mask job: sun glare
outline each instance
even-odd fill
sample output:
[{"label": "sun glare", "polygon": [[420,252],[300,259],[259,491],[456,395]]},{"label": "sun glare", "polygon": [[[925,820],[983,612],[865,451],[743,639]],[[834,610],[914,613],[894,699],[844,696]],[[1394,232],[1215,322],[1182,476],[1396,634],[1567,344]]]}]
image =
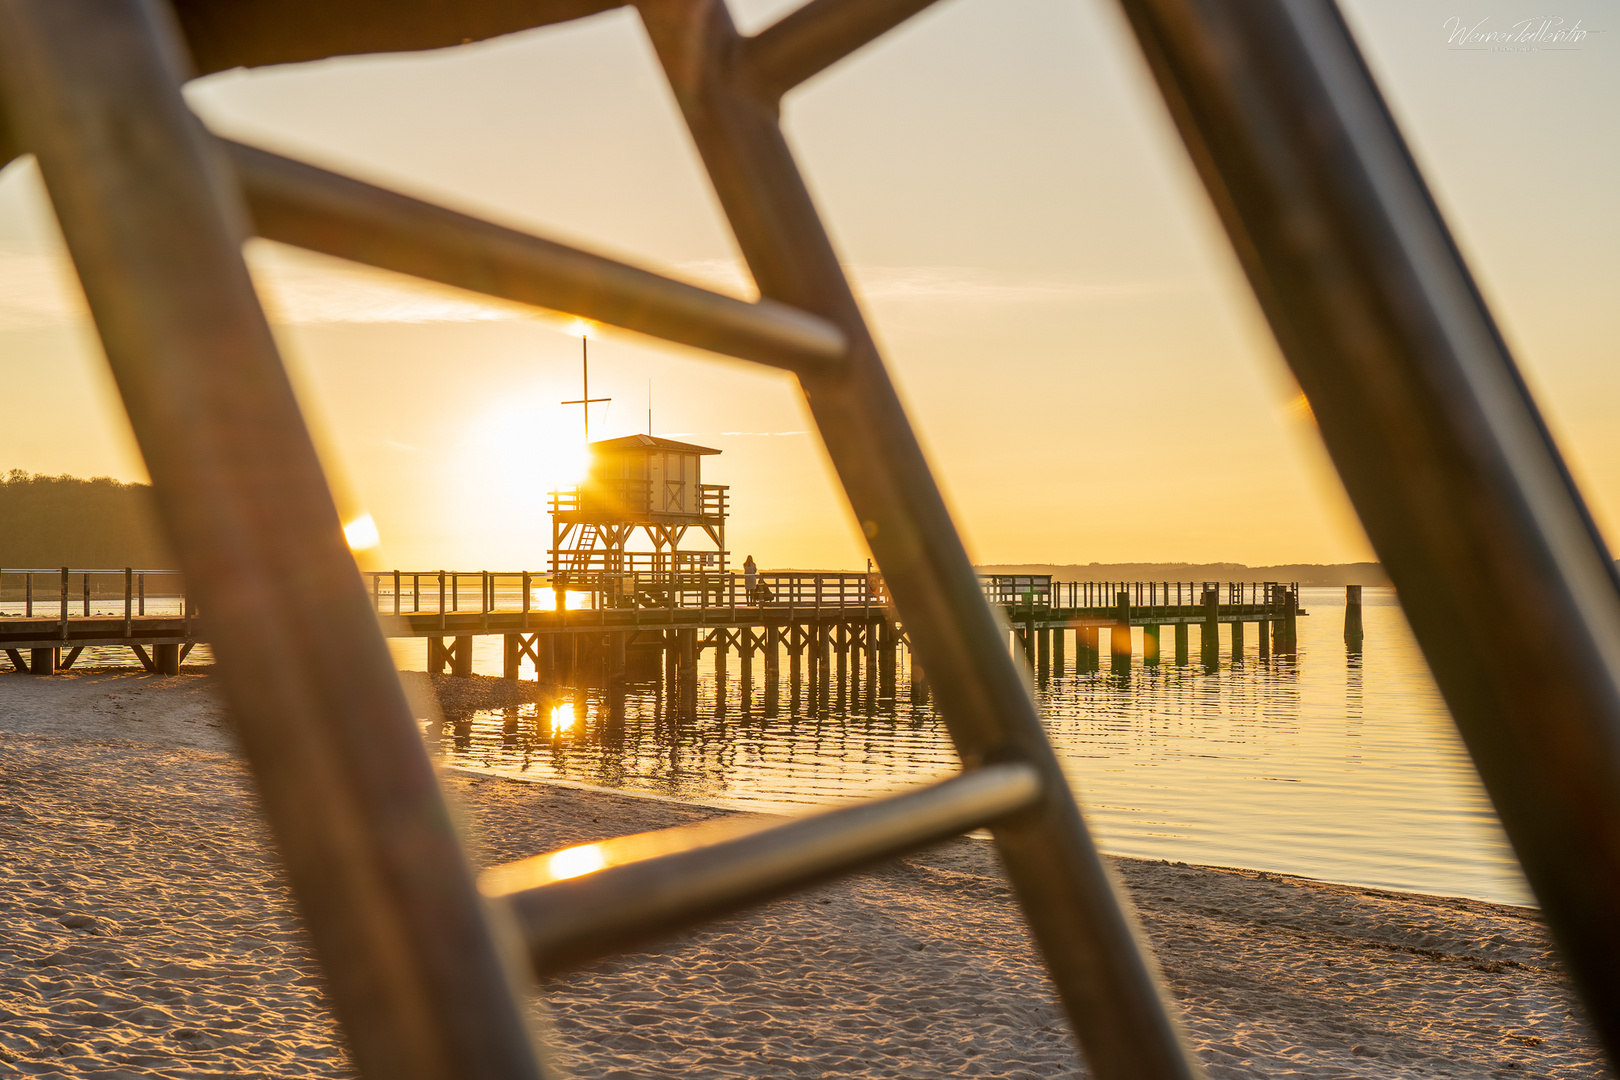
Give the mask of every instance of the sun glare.
[{"label": "sun glare", "polygon": [[561,733],[571,730],[575,722],[574,710],[570,704],[557,704],[552,710],[550,716],[550,723],[552,731],[556,733]]},{"label": "sun glare", "polygon": [[586,338],[590,337],[594,324],[586,320],[576,318],[567,331],[573,336],[581,338]]},{"label": "sun glare", "polygon": [[552,879],[557,880],[579,877],[603,868],[606,861],[600,845],[591,844],[562,850],[549,856],[547,866]]},{"label": "sun glare", "polygon": [[348,545],[354,552],[376,548],[380,543],[380,532],[371,514],[365,513],[343,525],[343,531]]}]

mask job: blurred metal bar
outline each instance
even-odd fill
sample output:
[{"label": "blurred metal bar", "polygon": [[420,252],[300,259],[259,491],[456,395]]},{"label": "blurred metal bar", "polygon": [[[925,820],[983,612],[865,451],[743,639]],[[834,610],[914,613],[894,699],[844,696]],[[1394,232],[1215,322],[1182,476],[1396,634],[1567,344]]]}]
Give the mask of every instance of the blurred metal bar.
[{"label": "blurred metal bar", "polygon": [[1324,441],[1380,557],[1611,1056],[1620,1053],[1620,754],[1620,588],[1613,563],[1340,14],[1330,0],[1122,0],[1181,132],[1320,427]]},{"label": "blurred metal bar", "polygon": [[578,315],[688,345],[795,371],[842,364],[848,348],[842,330],[828,321],[769,300],[747,303],[245,145],[225,142],[259,234],[270,239],[493,296]]},{"label": "blurred metal bar", "polygon": [[936,2],[936,0],[812,0],[751,38],[743,38],[740,46],[743,65],[754,88],[774,99],[877,38]]},{"label": "blurred metal bar", "polygon": [[1036,713],[1028,688],[1011,657],[776,120],[775,100],[752,97],[730,62],[741,41],[722,0],[641,0],[637,3],[725,211],[762,294],[831,319],[844,330],[853,347],[850,365],[840,376],[799,375],[818,428],[929,679],[965,769],[1010,760],[1029,764],[1041,774],[1043,795],[1039,806],[992,830],[1009,874],[1095,1075],[1106,1078],[1187,1078],[1202,1073],[1181,1042],[1135,922],[1098,855]]},{"label": "blurred metal bar", "polygon": [[574,847],[486,871],[479,879],[485,894],[509,902],[527,941],[536,974],[542,978],[624,949],[627,945],[675,932],[960,834],[1032,805],[1041,795],[1041,776],[1027,765],[992,765],[921,789],[779,824],[763,818],[736,817]]},{"label": "blurred metal bar", "polygon": [[227,164],[180,97],[180,44],[167,9],[150,0],[0,0],[0,105],[20,146],[36,155],[150,474],[163,521],[193,598],[208,612],[221,683],[355,1060],[366,1076],[443,1079],[541,1076],[508,966],[462,853],[423,745],[343,536],[323,475],[242,260],[247,217]]},{"label": "blurred metal bar", "polygon": [[625,0],[484,0],[450,3],[439,0],[349,0],[312,5],[302,0],[174,0],[173,5],[198,72],[205,74],[230,68],[301,62],[351,54],[426,50],[465,44],[590,15],[621,6]]}]

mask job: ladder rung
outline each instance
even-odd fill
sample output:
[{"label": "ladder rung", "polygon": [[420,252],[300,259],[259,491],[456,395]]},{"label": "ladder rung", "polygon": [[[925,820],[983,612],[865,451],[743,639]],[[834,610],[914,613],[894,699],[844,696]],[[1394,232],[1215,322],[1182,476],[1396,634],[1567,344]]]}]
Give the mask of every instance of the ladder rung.
[{"label": "ladder rung", "polygon": [[778,824],[756,818],[734,817],[576,846],[497,867],[480,876],[480,889],[488,896],[505,900],[521,926],[537,976],[543,977],[624,949],[627,943],[669,933],[970,830],[1034,804],[1042,795],[1039,771],[1023,763],[987,766],[920,789]]},{"label": "ladder rung", "polygon": [[843,331],[825,319],[767,298],[752,303],[711,291],[239,143],[220,140],[237,172],[259,235],[280,242],[508,300],[561,311],[703,349],[794,371],[828,373],[844,365],[849,347]]}]

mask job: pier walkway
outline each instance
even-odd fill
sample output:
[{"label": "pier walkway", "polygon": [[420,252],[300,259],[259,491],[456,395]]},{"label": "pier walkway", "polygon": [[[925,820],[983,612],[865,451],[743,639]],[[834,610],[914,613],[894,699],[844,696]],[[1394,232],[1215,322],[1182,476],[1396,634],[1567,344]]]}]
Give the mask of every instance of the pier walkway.
[{"label": "pier walkway", "polygon": [[[516,679],[527,659],[540,679],[625,675],[631,662],[660,657],[671,681],[695,683],[697,659],[710,650],[721,673],[734,652],[747,679],[758,655],[768,684],[777,678],[781,653],[787,652],[792,682],[807,674],[812,683],[864,664],[884,695],[892,695],[899,648],[910,645],[904,625],[895,618],[881,575],[864,573],[602,572],[555,574],[525,572],[367,572],[373,603],[386,636],[427,640],[429,671],[471,675],[473,638],[497,634],[504,639],[503,675]],[[1298,583],[1138,582],[1059,582],[1043,575],[993,575],[980,579],[988,600],[1001,611],[1009,628],[1009,645],[1021,650],[1038,679],[1069,671],[1068,642],[1072,639],[1074,672],[1099,670],[1105,631],[1112,667],[1128,669],[1133,652],[1132,627],[1142,627],[1144,663],[1160,664],[1163,627],[1172,630],[1174,663],[1191,662],[1189,627],[1199,626],[1199,661],[1208,668],[1220,664],[1220,624],[1227,624],[1231,655],[1242,657],[1247,625],[1252,623],[1261,658],[1294,650]],[[170,674],[207,632],[206,618],[186,599],[182,577],[172,571],[0,568],[0,646],[15,668],[46,674],[71,666],[87,646],[128,646],[148,669]],[[913,690],[927,696],[926,681],[913,664]]]}]

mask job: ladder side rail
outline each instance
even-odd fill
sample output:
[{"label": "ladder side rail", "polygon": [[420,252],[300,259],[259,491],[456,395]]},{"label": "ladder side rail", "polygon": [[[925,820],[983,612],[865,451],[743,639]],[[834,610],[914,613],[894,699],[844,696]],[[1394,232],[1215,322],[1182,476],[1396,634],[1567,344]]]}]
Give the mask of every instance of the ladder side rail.
[{"label": "ladder side rail", "polygon": [[35,154],[155,489],[187,588],[208,614],[223,689],[356,1062],[367,1075],[417,1078],[540,1077],[543,1072],[512,989],[512,973],[476,889],[293,394],[243,261],[246,212],[218,150],[181,98],[183,47],[169,12],[151,0],[8,0],[0,5],[0,109],[18,146]]},{"label": "ladder side rail", "polygon": [[1031,764],[1043,775],[1041,804],[992,830],[1005,865],[1095,1075],[1107,1078],[1191,1078],[1202,1071],[1185,1048],[1127,902],[1116,892],[1060,769],[1022,677],[1000,639],[1000,631],[777,122],[778,100],[756,98],[728,62],[741,40],[721,0],[641,0],[637,5],[737,241],[762,294],[828,319],[842,328],[851,344],[851,361],[839,374],[800,372],[810,409],[878,565],[882,566],[964,766],[971,769],[992,753]]},{"label": "ladder side rail", "polygon": [[[1329,0],[1121,0],[1124,9],[1275,335],[1315,415],[1325,444],[1383,566],[1398,590],[1411,626],[1613,1063],[1620,1055],[1620,815],[1620,575],[1338,8]],[[1285,621],[1297,611],[1297,584],[1273,594]]]}]

